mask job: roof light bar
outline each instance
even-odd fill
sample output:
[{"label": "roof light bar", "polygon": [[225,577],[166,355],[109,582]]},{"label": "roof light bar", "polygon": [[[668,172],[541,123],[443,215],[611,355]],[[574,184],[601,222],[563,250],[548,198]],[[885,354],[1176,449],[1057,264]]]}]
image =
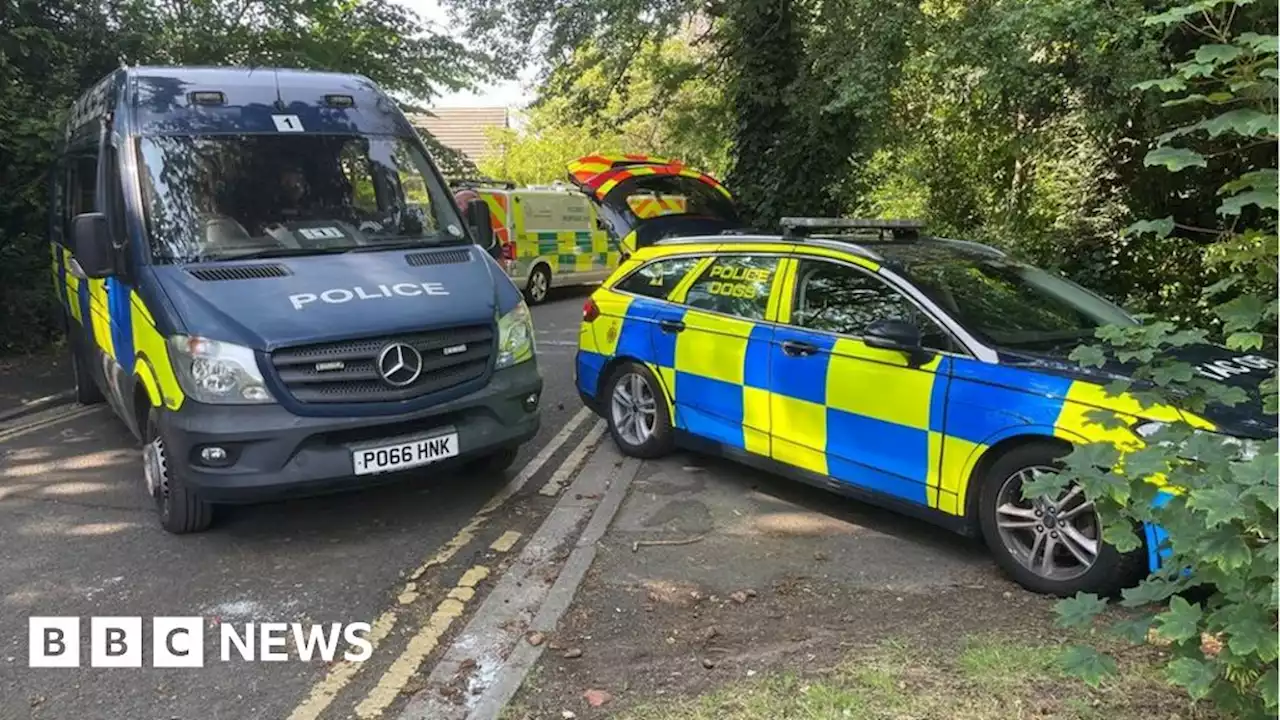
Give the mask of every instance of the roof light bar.
[{"label": "roof light bar", "polygon": [[783,217],[780,222],[785,238],[800,238],[823,231],[878,231],[882,238],[887,232],[896,238],[909,238],[918,236],[925,225],[922,221],[911,219],[872,219],[805,217]]}]

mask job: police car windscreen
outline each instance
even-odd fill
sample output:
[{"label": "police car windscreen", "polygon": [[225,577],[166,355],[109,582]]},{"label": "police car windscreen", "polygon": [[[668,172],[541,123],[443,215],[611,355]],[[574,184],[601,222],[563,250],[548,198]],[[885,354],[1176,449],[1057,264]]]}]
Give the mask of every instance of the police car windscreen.
[{"label": "police car windscreen", "polygon": [[973,333],[991,345],[1025,349],[1051,348],[1092,337],[1097,328],[1108,324],[1133,325],[1134,321],[1119,307],[1064,279],[1029,265],[1003,260],[952,257],[909,264],[903,272],[922,292]]},{"label": "police car windscreen", "polygon": [[459,219],[418,147],[404,139],[388,136],[268,134],[264,135],[150,136],[138,140],[144,207],[153,255],[159,261],[186,262],[266,255],[301,255],[366,247],[407,246],[464,242]]}]

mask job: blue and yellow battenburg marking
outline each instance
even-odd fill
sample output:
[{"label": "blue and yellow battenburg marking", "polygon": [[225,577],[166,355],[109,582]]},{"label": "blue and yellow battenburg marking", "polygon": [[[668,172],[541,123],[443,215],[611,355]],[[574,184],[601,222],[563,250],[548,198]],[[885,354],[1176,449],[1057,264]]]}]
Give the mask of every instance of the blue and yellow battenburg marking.
[{"label": "blue and yellow battenburg marking", "polygon": [[[794,260],[785,257],[778,262],[764,323],[704,312],[681,305],[685,292],[712,260],[705,256],[670,293],[668,302],[611,291],[614,282],[650,260],[675,254],[714,255],[718,245],[710,244],[646,248],[623,264],[593,297],[600,317],[581,326],[576,372],[580,391],[597,398],[608,362],[621,357],[642,362],[661,380],[674,426],[695,435],[957,517],[970,514],[970,481],[985,453],[1003,440],[1030,435],[1075,442],[1107,441],[1132,448],[1136,437],[1124,427],[1108,428],[1090,417],[1094,409],[1106,408],[1132,422],[1140,408],[1133,397],[1110,397],[1099,384],[942,353],[914,368],[900,352],[867,347],[863,342],[786,325],[794,292]],[[735,253],[774,252],[833,257],[877,270],[874,261],[826,248],[764,244],[734,244]],[[788,341],[812,344],[817,352],[795,358],[780,349]],[[1141,408],[1143,418],[1178,418],[1172,407]],[[686,329],[677,335],[660,331],[659,322],[682,321]]]},{"label": "blue and yellow battenburg marking", "polygon": [[51,244],[51,255],[56,292],[66,308],[71,321],[79,326],[89,344],[120,367],[126,375],[135,377],[145,387],[152,405],[177,410],[185,399],[170,360],[164,337],[157,328],[153,317],[142,298],[130,286],[116,278],[80,280],[70,271],[72,255],[68,249],[58,244]]}]

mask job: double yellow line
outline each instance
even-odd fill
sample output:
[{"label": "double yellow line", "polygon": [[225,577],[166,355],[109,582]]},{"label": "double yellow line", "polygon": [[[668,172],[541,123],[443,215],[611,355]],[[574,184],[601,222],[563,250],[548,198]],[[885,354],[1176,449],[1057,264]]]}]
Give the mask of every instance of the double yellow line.
[{"label": "double yellow line", "polygon": [[[584,407],[532,459],[447,542],[420,566],[410,573],[394,605],[379,616],[367,637],[376,650],[394,628],[401,610],[418,599],[419,580],[431,569],[443,565],[474,540],[481,527],[541,469],[592,414]],[[413,634],[408,646],[393,662],[369,693],[356,707],[356,715],[362,719],[378,717],[397,697],[455,619],[461,615],[466,603],[474,596],[476,584],[489,574],[488,567],[476,566],[469,569],[438,606],[425,625]],[[307,697],[288,715],[288,720],[317,720],[355,676],[364,664],[344,661],[334,665],[311,689]],[[511,550],[519,534],[508,530],[490,548],[498,552]],[[565,462],[581,463],[580,454],[571,453]],[[583,443],[600,436],[589,432]]]}]

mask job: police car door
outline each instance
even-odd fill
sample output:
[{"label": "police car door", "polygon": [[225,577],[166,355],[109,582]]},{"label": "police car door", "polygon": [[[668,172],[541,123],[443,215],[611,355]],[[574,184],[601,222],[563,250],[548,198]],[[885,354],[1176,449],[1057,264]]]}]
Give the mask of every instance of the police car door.
[{"label": "police car door", "polygon": [[910,357],[905,351],[869,347],[863,338],[872,322],[888,319],[906,320],[920,329],[925,347],[950,347],[945,334],[907,299],[869,270],[836,261],[796,258],[794,275],[787,278],[789,303],[784,301],[771,349],[770,376],[773,457],[778,461],[828,476],[837,481],[923,505],[928,504],[929,470],[940,461],[941,433],[931,432],[931,419],[940,426],[948,378],[937,370],[944,357],[933,351],[927,359]]},{"label": "police car door", "polygon": [[671,305],[659,322],[662,332],[675,335],[673,396],[679,425],[690,433],[733,447],[768,456],[770,424],[768,400],[769,344],[773,329],[769,321],[777,304],[775,294],[782,257],[768,254],[714,256],[684,289],[678,288],[672,299],[683,306]]}]

